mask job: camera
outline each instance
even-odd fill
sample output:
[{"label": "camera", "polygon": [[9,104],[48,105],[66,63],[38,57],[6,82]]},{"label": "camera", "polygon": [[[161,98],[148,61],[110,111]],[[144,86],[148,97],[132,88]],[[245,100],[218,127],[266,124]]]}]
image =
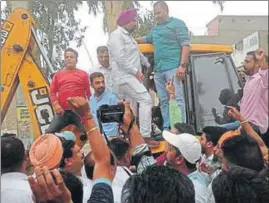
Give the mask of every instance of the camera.
[{"label": "camera", "polygon": [[125,108],[123,104],[120,104],[116,105],[101,105],[97,111],[97,116],[98,120],[102,122],[103,123],[113,123],[111,122],[123,123],[123,117],[125,112]]}]

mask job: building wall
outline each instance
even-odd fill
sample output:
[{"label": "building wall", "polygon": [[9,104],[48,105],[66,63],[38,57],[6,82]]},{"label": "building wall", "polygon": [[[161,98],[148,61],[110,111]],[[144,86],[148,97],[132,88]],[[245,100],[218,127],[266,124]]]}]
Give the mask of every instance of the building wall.
[{"label": "building wall", "polygon": [[219,22],[217,18],[215,18],[215,19],[211,21],[210,25],[208,25],[207,30],[209,36],[219,35],[218,34],[218,27],[219,23],[217,22]]},{"label": "building wall", "polygon": [[269,43],[269,39],[268,30],[266,31],[259,31],[259,40],[260,46],[263,50],[264,48],[265,53],[267,53],[267,56],[269,54],[268,49]]},{"label": "building wall", "polygon": [[237,43],[233,45],[233,52],[232,56],[235,64],[237,68],[241,67],[245,57],[248,52],[255,50],[260,47],[259,36],[259,31],[255,32],[245,38],[244,38]]},{"label": "building wall", "polygon": [[256,31],[263,31],[268,32],[268,16],[218,16],[210,22],[207,26],[208,35],[204,36],[191,36],[192,43],[200,43],[204,44],[206,43],[221,44],[225,44],[232,45]]}]

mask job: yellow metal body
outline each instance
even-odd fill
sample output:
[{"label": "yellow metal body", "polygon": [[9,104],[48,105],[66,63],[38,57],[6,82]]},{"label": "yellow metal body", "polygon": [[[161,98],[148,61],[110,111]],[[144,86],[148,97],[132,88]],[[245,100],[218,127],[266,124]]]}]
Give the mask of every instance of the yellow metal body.
[{"label": "yellow metal body", "polygon": [[[190,53],[216,53],[220,52],[228,54],[232,53],[233,49],[232,50],[232,46],[228,45],[223,45],[205,44],[191,44]],[[152,54],[154,51],[154,46],[151,44],[139,44],[139,49],[141,53],[146,54]]]},{"label": "yellow metal body", "polygon": [[[38,66],[33,57],[33,50],[36,43],[32,34],[31,29],[35,26],[35,22],[28,11],[24,9],[15,9],[12,13],[1,26],[1,102],[1,123],[2,123],[19,84],[21,84],[32,124],[35,138],[45,133],[45,130],[50,123],[54,115],[54,111],[49,96],[49,82]],[[75,126],[71,125],[62,130],[72,130],[78,138],[81,134]],[[77,144],[82,147],[83,143],[77,138]]]}]

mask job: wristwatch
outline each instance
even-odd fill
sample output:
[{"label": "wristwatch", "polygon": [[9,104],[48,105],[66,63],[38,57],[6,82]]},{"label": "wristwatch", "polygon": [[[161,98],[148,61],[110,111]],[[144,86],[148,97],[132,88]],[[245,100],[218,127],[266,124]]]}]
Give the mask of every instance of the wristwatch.
[{"label": "wristwatch", "polygon": [[181,63],[180,66],[184,68],[187,68],[188,67],[188,63]]}]

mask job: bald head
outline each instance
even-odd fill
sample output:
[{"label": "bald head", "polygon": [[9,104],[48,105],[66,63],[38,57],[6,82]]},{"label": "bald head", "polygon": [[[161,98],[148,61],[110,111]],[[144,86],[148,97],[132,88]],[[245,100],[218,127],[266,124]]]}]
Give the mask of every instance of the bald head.
[{"label": "bald head", "polygon": [[167,3],[163,1],[159,1],[155,3],[153,7],[154,9],[154,15],[155,19],[158,24],[162,24],[166,22],[168,20],[169,16],[169,9],[167,4],[165,4]]},{"label": "bald head", "polygon": [[153,8],[158,7],[162,8],[163,9],[168,13],[169,13],[169,8],[166,2],[164,1],[156,1],[158,2],[154,3]]}]

